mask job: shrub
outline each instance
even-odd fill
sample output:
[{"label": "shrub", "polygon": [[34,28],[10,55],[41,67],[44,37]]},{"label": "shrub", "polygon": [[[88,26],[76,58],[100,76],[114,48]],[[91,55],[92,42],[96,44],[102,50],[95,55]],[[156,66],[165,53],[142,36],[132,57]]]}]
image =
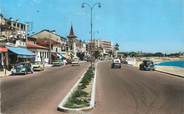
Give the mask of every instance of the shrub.
[{"label": "shrub", "polygon": [[89,68],[82,79],[79,86],[78,87],[76,91],[74,91],[74,92],[70,98],[69,98],[67,102],[64,106],[66,107],[73,108],[78,108],[84,106],[89,106],[89,101],[90,99],[88,97],[88,93],[82,90],[90,83],[90,82],[94,76],[94,66],[90,67]]}]

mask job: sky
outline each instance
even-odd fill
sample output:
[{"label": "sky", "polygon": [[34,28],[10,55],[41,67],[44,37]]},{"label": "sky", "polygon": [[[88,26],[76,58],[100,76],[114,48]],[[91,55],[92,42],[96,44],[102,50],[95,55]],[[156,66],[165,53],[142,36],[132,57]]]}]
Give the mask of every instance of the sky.
[{"label": "sky", "polygon": [[90,11],[89,7],[81,8],[81,4],[84,2],[88,3],[92,5],[96,3],[96,2],[100,2],[102,6],[101,8],[95,7],[93,10],[93,35],[95,39],[106,40],[112,41],[114,44],[117,43],[120,45],[120,51],[132,51],[155,52],[162,52],[167,53],[180,52],[184,52],[184,0],[97,0],[33,0],[0,0],[0,6],[1,12],[7,18],[11,17],[16,20],[17,19],[21,22],[29,22],[32,27],[30,27],[30,33],[34,32],[38,32],[44,29],[54,30],[62,36],[66,37],[69,33],[71,25],[73,25],[74,30],[79,39],[84,40],[90,40]]}]

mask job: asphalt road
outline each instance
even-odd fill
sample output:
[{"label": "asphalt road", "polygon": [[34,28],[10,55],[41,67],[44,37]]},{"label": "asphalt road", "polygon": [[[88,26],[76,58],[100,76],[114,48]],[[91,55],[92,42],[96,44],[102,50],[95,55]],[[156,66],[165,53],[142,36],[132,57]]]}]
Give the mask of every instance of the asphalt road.
[{"label": "asphalt road", "polygon": [[139,71],[137,68],[125,65],[120,69],[110,69],[111,64],[103,62],[98,64],[97,79],[96,107],[89,114],[184,114],[184,79],[169,75],[151,71],[152,72],[146,71]]},{"label": "asphalt road", "polygon": [[85,63],[81,64],[83,65],[77,66],[67,66],[62,68],[60,67],[50,68],[50,69],[46,71],[33,74],[34,75],[18,76],[10,77],[1,79],[1,110],[3,114],[60,114],[64,113],[62,112],[57,111],[57,107],[60,102],[69,91],[82,74],[86,69],[89,64]]}]

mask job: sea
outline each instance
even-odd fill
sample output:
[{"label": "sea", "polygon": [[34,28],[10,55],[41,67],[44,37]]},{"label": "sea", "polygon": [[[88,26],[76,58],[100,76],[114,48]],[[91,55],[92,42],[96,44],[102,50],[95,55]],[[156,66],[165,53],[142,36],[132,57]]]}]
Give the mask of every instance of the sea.
[{"label": "sea", "polygon": [[184,68],[184,60],[181,60],[177,61],[172,61],[162,62],[157,65],[161,66],[171,66]]}]

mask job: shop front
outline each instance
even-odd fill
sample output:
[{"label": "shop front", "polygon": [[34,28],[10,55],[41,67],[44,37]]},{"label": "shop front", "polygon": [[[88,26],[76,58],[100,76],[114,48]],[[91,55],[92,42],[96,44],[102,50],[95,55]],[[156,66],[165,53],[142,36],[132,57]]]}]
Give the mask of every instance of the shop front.
[{"label": "shop front", "polygon": [[27,48],[13,47],[7,47],[8,49],[9,64],[8,68],[11,69],[13,65],[17,64],[15,63],[26,62],[33,62],[35,57],[34,53],[33,53],[29,50]]},{"label": "shop front", "polygon": [[7,53],[8,49],[3,47],[0,47],[0,71],[3,71],[4,67],[5,69],[8,63],[7,64],[8,59],[7,61],[8,57]]}]

